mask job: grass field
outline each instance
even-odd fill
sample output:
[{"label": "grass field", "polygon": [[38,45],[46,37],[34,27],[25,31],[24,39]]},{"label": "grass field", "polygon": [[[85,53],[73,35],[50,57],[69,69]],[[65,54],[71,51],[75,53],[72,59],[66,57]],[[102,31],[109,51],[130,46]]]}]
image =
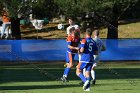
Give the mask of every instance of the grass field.
[{"label": "grass field", "polygon": [[[140,26],[140,22],[129,22],[131,23],[124,24],[120,24],[118,28],[118,38],[140,38],[140,30],[139,32]],[[65,38],[67,37],[66,30],[59,30],[57,29],[57,24],[49,24],[45,26],[44,25],[44,29],[38,33],[39,39],[46,39],[57,38],[55,39]],[[35,39],[37,34],[36,32],[37,31],[30,28],[26,29],[23,29],[22,32],[22,39]],[[107,32],[108,34],[107,28],[104,28],[100,30],[100,37],[103,38],[107,38]],[[81,37],[84,37],[84,33],[81,33]],[[49,29],[52,27],[56,27],[55,29]]]},{"label": "grass field", "polygon": [[[34,63],[26,64],[12,64],[8,65],[4,64],[0,64],[0,93],[85,93],[82,88],[83,87],[79,85],[80,80],[75,74],[75,68],[73,68],[70,74],[69,78],[70,82],[66,83],[65,84],[58,80],[62,75],[64,67],[63,68],[63,63],[59,63],[57,62],[55,63],[50,63],[32,64]],[[140,89],[140,63],[129,62],[129,63],[124,62],[114,63],[116,62],[108,63],[102,63],[104,62],[100,63],[96,70],[97,76],[97,84],[91,87],[91,91],[87,93],[139,93]]]}]

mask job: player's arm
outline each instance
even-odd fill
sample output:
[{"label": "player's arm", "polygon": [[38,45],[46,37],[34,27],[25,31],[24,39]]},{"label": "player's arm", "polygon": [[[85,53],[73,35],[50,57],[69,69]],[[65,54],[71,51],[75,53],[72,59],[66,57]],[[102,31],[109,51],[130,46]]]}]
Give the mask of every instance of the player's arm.
[{"label": "player's arm", "polygon": [[106,49],[105,45],[104,47],[103,45],[101,51],[105,51]]},{"label": "player's arm", "polygon": [[74,49],[75,50],[79,50],[79,48],[78,47],[74,47],[70,45],[68,45],[68,49],[69,48],[73,50]]},{"label": "player's arm", "polygon": [[98,55],[98,48],[95,42],[94,50],[94,54],[93,57],[94,55],[94,60],[97,60],[99,56]]},{"label": "player's arm", "polygon": [[71,43],[72,39],[73,38],[69,37],[67,39],[68,48],[72,49],[71,50],[75,49],[73,50],[78,50],[80,48],[72,46],[71,44],[72,42]]},{"label": "player's arm", "polygon": [[84,52],[84,48],[80,48],[79,53],[83,53]]},{"label": "player's arm", "polygon": [[95,41],[94,48],[94,55],[98,55],[98,47],[96,42]]},{"label": "player's arm", "polygon": [[79,53],[83,53],[84,52],[84,48],[86,41],[84,38],[81,42],[80,49],[79,48]]},{"label": "player's arm", "polygon": [[92,56],[94,56],[94,60],[98,59],[98,51],[94,51],[94,55]]}]

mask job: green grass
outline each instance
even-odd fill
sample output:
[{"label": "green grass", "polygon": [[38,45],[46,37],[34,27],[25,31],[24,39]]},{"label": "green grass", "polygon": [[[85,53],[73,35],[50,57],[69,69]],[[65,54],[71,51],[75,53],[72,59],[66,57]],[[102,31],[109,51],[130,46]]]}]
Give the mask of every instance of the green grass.
[{"label": "green grass", "polygon": [[[0,93],[85,93],[82,88],[82,86],[79,86],[80,79],[75,75],[75,68],[73,68],[69,76],[70,82],[66,83],[65,84],[58,80],[62,75],[63,73],[63,64],[56,63],[56,64],[45,63],[43,64],[25,64],[19,65],[21,64],[9,65],[1,65],[0,68]],[[92,86],[91,87],[91,91],[87,93],[139,93],[140,89],[140,63],[124,63],[126,62],[120,63],[121,62],[117,63],[100,63],[97,69],[96,70],[97,76],[97,81],[96,85]]]}]

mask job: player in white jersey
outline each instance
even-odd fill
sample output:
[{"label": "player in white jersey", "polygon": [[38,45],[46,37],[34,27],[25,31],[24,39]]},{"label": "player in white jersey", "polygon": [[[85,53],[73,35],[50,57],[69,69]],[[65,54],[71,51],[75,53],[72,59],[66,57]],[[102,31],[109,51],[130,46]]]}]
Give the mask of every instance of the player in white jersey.
[{"label": "player in white jersey", "polygon": [[94,36],[93,40],[95,41],[98,48],[98,55],[94,55],[94,63],[92,67],[91,74],[93,81],[92,79],[92,84],[95,84],[96,80],[95,75],[95,69],[97,65],[100,60],[101,52],[106,50],[106,49],[102,41],[99,36],[99,30],[95,30],[94,32]]},{"label": "player in white jersey", "polygon": [[75,21],[74,18],[71,17],[67,20],[69,21],[69,25],[66,30],[69,37],[70,33],[70,29],[74,27],[76,30],[77,32],[78,30],[80,35],[80,30],[78,25],[74,23],[76,22]]}]

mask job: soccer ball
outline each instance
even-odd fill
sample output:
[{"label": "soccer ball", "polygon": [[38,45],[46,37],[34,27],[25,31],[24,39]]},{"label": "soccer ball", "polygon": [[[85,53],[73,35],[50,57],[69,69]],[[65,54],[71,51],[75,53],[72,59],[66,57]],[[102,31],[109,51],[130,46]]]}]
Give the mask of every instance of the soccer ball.
[{"label": "soccer ball", "polygon": [[57,26],[59,30],[60,30],[64,29],[64,25],[62,24],[58,24],[58,26]]}]

